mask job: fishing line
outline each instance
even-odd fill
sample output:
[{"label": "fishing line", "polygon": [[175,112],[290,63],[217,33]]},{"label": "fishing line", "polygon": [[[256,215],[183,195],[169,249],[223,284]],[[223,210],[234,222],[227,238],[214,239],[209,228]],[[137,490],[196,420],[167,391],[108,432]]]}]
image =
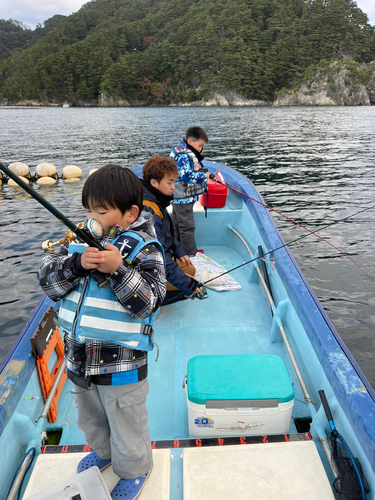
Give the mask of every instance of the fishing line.
[{"label": "fishing line", "polygon": [[[225,184],[218,180],[216,178],[212,179],[213,173],[209,177],[217,183],[227,187],[232,190],[245,197],[280,215],[285,218],[312,234],[316,235],[320,239],[325,242],[336,250],[340,253],[348,258],[366,274],[370,277],[366,271],[353,259],[348,255],[330,242],[319,235],[315,234],[326,227],[330,227],[328,225],[314,232],[309,229],[296,221],[273,208],[267,205],[260,201],[255,199],[244,193],[236,189],[229,185]],[[345,218],[335,222],[334,223],[342,222]],[[348,218],[352,217],[358,213],[351,216],[347,217]],[[291,245],[294,241],[290,243]],[[365,210],[369,210],[369,208]]]},{"label": "fishing line", "polygon": [[[375,208],[375,205],[367,208],[359,211],[348,216],[333,222],[322,227],[318,229],[314,232],[311,231],[307,234],[301,236],[289,242],[282,245],[263,254],[263,257],[258,256],[231,269],[209,280],[208,280],[201,284],[204,285],[222,276],[240,268],[248,264],[266,256],[274,252],[283,248],[291,245],[301,240],[327,228],[357,215],[364,212]],[[372,276],[368,273],[358,264],[348,256],[347,257],[351,260],[372,280]]]}]

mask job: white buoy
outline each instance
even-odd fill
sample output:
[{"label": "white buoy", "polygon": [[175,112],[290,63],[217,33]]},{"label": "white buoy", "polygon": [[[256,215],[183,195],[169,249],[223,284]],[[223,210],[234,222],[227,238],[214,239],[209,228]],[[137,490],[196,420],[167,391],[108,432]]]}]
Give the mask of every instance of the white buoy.
[{"label": "white buoy", "polygon": [[49,163],[42,163],[38,165],[37,164],[36,171],[37,178],[44,177],[56,177],[57,174],[55,166]]},{"label": "white buoy", "polygon": [[56,184],[57,180],[55,178],[46,176],[47,177],[39,177],[36,182],[37,182],[38,185],[49,185]]},{"label": "white buoy", "polygon": [[63,179],[80,178],[82,177],[82,170],[78,167],[74,165],[69,165],[63,168],[63,170],[62,175]]},{"label": "white buoy", "polygon": [[91,169],[89,172],[89,177],[91,175],[98,170],[100,169],[96,168],[95,169]]},{"label": "white buoy", "polygon": [[72,178],[68,178],[64,179],[64,182],[68,184],[71,183],[75,183],[81,181],[81,178],[74,177]]},{"label": "white buoy", "polygon": [[[22,187],[12,179],[9,179],[8,181],[8,185],[14,187]],[[19,177],[27,184],[29,184],[29,180],[25,177],[19,175],[18,177]]]},{"label": "white buoy", "polygon": [[25,177],[29,176],[29,168],[25,163],[19,162],[16,162],[9,164],[8,168],[18,175],[18,176]]}]

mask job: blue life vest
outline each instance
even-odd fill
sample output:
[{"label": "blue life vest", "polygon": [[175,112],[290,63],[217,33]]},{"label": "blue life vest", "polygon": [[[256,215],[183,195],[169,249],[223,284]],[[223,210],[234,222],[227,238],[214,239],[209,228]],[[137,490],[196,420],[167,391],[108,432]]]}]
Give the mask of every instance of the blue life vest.
[{"label": "blue life vest", "polygon": [[[91,275],[82,278],[77,286],[62,299],[59,311],[58,326],[69,333],[73,338],[83,343],[90,340],[94,340],[118,344],[135,350],[149,351],[153,350],[153,330],[152,326],[156,319],[158,311],[143,320],[133,317],[119,302],[111,289],[99,287]],[[125,231],[110,244],[116,245],[125,261],[130,265],[137,254],[146,246],[151,243],[157,246],[164,257],[163,248],[159,241],[150,237],[147,233],[141,232]],[[69,244],[69,255],[75,252],[82,253],[87,246],[83,244]]]}]

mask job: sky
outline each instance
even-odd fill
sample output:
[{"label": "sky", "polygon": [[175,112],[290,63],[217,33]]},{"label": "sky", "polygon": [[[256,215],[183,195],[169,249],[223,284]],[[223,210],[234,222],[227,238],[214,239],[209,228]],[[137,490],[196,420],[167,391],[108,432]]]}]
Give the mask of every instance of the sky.
[{"label": "sky", "polygon": [[[47,19],[57,14],[68,15],[79,10],[82,5],[89,0],[0,0],[0,19],[13,19],[20,21],[34,29],[38,23],[42,23]],[[370,24],[375,25],[375,0],[357,0],[357,4],[360,9],[368,15]]]}]

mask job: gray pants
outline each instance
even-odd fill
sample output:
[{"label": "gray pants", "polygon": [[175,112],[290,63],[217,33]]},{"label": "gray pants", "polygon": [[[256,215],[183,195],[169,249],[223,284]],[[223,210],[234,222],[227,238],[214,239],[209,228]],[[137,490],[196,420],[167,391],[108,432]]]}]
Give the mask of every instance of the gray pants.
[{"label": "gray pants", "polygon": [[172,214],[171,216],[175,233],[175,237],[180,243],[187,255],[194,255],[197,251],[194,235],[195,231],[195,224],[193,212],[194,201],[193,203],[181,204],[172,204]]},{"label": "gray pants", "polygon": [[113,471],[122,479],[133,479],[147,473],[152,469],[153,465],[150,436],[148,426],[148,413],[146,407],[146,397],[149,391],[148,380],[127,385],[113,386],[92,385],[91,390],[85,391],[78,387],[74,386],[78,404],[78,426],[84,433],[86,441],[101,459],[112,459]]}]

